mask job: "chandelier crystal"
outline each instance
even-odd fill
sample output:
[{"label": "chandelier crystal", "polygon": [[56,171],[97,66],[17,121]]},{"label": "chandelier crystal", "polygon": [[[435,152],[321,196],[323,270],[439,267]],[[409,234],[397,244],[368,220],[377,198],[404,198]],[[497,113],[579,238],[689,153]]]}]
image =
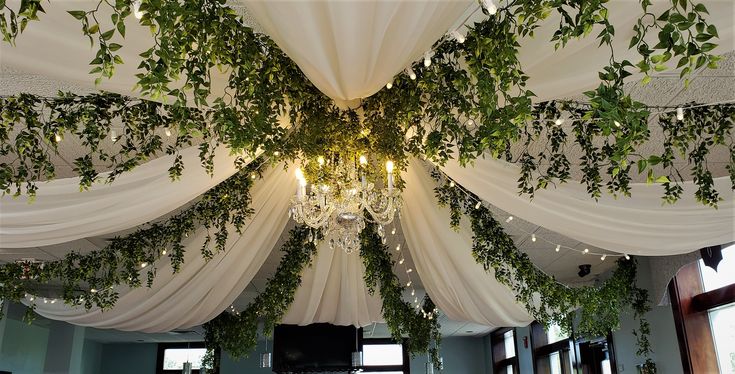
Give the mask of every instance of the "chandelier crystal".
[{"label": "chandelier crystal", "polygon": [[[387,188],[383,189],[377,188],[374,183],[367,181],[367,170],[368,164],[366,156],[359,156],[359,166],[354,163],[336,163],[334,174],[327,183],[313,183],[309,186],[301,168],[296,168],[296,177],[299,182],[296,194],[292,199],[289,214],[297,223],[305,224],[324,233],[324,238],[329,241],[330,248],[340,247],[348,254],[359,250],[360,246],[359,234],[365,227],[366,221],[379,224],[378,234],[385,235],[382,226],[392,223],[396,213],[400,209],[401,201],[399,192],[394,187],[393,161],[386,161],[387,181]],[[325,162],[321,156],[317,161],[321,168]]]}]

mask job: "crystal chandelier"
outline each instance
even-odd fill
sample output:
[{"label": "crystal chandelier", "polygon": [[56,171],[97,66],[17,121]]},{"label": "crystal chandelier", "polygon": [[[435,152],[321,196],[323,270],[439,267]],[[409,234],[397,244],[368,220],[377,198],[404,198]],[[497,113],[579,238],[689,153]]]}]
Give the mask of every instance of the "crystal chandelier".
[{"label": "crystal chandelier", "polygon": [[[360,249],[359,233],[365,228],[366,220],[380,225],[379,232],[383,233],[382,226],[391,223],[401,203],[399,192],[394,187],[393,161],[386,161],[387,181],[387,189],[380,189],[366,179],[368,163],[366,156],[359,156],[359,166],[354,163],[336,163],[333,175],[328,183],[316,183],[308,184],[301,168],[296,168],[296,177],[299,182],[296,194],[292,199],[289,214],[296,222],[323,231],[325,239],[329,240],[330,248],[340,247],[348,254]],[[321,157],[317,160],[320,168],[324,166],[325,160]]]}]

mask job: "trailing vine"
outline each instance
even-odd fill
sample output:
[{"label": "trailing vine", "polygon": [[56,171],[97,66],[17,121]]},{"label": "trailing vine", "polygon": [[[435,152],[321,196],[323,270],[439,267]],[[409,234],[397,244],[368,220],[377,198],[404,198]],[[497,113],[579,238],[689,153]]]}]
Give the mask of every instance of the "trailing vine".
[{"label": "trailing vine", "polygon": [[230,224],[239,234],[248,217],[252,215],[250,190],[258,165],[254,162],[207,192],[191,206],[160,222],[155,222],[128,235],[111,239],[107,247],[84,254],[72,251],[59,260],[40,263],[9,263],[0,265],[0,300],[18,302],[29,297],[30,305],[26,317],[32,320],[34,307],[41,299],[38,289],[46,285],[58,285],[61,289],[61,294],[55,297],[72,306],[82,306],[88,309],[96,306],[104,310],[114,306],[119,296],[114,286],[123,285],[133,288],[152,285],[156,275],[156,261],[167,255],[174,273],[178,272],[184,260],[185,249],[182,242],[199,228],[206,229],[205,241],[201,248],[201,256],[207,260],[225,249],[226,242],[231,233]]},{"label": "trailing vine", "polygon": [[487,207],[475,203],[481,199],[451,181],[435,168],[431,174],[439,184],[435,189],[438,203],[449,208],[451,212],[451,225],[456,228],[464,215],[469,219],[473,233],[473,245],[472,252],[476,262],[484,267],[486,271],[492,271],[497,281],[511,289],[520,303],[534,319],[545,325],[558,324],[565,331],[572,331],[573,323],[575,332],[588,337],[606,336],[609,332],[619,329],[621,312],[627,307],[631,307],[640,325],[637,332],[638,354],[645,357],[651,352],[648,337],[650,330],[644,314],[650,310],[647,290],[636,287],[636,274],[637,268],[635,259],[628,260],[621,258],[609,278],[595,286],[570,287],[562,284],[536,267],[527,255],[517,249],[513,241]]},{"label": "trailing vine", "polygon": [[[365,266],[365,281],[369,291],[372,295],[378,288],[382,301],[382,310],[384,318],[393,338],[399,342],[403,336],[409,336],[405,347],[411,355],[428,352],[431,361],[438,369],[442,366],[439,357],[438,348],[441,338],[435,305],[427,295],[424,300],[420,311],[412,307],[410,303],[403,300],[403,295],[404,288],[393,271],[394,262],[387,247],[383,244],[374,223],[369,223],[360,234],[361,244],[360,255]],[[432,348],[431,342],[435,343]]]},{"label": "trailing vine", "polygon": [[[573,142],[584,151],[580,164],[589,195],[599,197],[603,182],[611,193],[629,195],[631,164],[666,186],[664,200],[674,201],[680,197],[675,168],[637,150],[649,139],[648,118],[652,109],[631,99],[623,90],[623,83],[635,68],[647,75],[667,68],[669,60],[676,59],[683,78],[699,67],[716,67],[718,56],[712,55],[718,28],[708,23],[706,6],[687,0],[670,0],[671,7],[658,15],[651,12],[649,0],[640,1],[641,13],[629,45],[641,56],[640,61],[617,60],[612,46],[616,30],[608,19],[607,2],[600,0],[582,2],[569,0],[512,0],[487,19],[472,26],[463,43],[447,37],[435,43],[430,65],[412,64],[416,80],[402,73],[396,76],[391,86],[363,100],[359,111],[339,108],[316,88],[293,63],[268,37],[254,33],[223,0],[171,1],[143,1],[139,4],[140,23],[152,30],[153,46],[142,52],[138,85],[143,96],[172,101],[171,107],[181,109],[192,103],[206,114],[201,122],[214,121],[214,135],[203,129],[203,123],[192,125],[203,134],[202,142],[221,142],[237,152],[264,150],[269,157],[281,154],[290,159],[323,155],[347,144],[352,152],[365,148],[403,166],[408,154],[422,155],[441,163],[452,157],[464,164],[485,153],[498,157],[511,158],[510,146],[532,130],[539,113],[532,104],[535,95],[526,86],[528,78],[519,62],[520,43],[554,13],[559,16],[559,24],[549,42],[562,49],[568,41],[592,35],[611,51],[609,63],[601,68],[599,87],[586,93],[589,105],[573,107],[574,115],[584,121],[575,122]],[[98,51],[91,65],[99,80],[113,76],[116,65],[123,63],[118,53],[134,3],[130,0],[100,1],[95,8],[68,12],[82,24],[82,30]],[[31,134],[45,140],[32,142],[28,158],[39,157],[23,170],[4,171],[2,186],[16,185],[53,174],[44,160],[54,129]],[[542,167],[542,160],[526,154],[519,161],[526,170],[521,190],[526,194],[568,178],[571,165],[558,153],[552,163],[555,167],[543,176],[532,173]],[[16,11],[3,2],[0,23],[6,41],[13,42],[27,22],[38,18],[41,0],[23,0]],[[671,140],[690,152],[690,160],[704,166],[692,153],[706,155],[714,145],[678,133]],[[718,198],[710,183],[705,169],[694,178],[699,188],[698,197],[705,204],[714,205]],[[336,128],[343,123],[352,123],[360,142],[342,141],[348,137],[323,138],[322,128]],[[228,72],[223,92],[213,91],[211,70],[218,68]],[[27,105],[10,110],[8,123],[27,122],[33,115],[22,115]],[[131,158],[130,168],[140,162],[133,154],[149,155],[143,144],[133,144],[124,159]],[[286,139],[278,118],[289,118],[291,135]],[[77,168],[87,181],[96,177],[85,164]],[[658,43],[651,47],[645,36],[657,31]],[[13,138],[0,139],[3,148],[13,147]],[[731,143],[731,126],[720,137]],[[657,164],[665,169],[662,175],[652,175]],[[551,134],[547,134],[547,141],[559,141]],[[101,18],[102,10],[112,14]]]},{"label": "trailing vine", "polygon": [[310,265],[313,257],[317,250],[312,229],[305,226],[297,226],[290,231],[289,238],[280,249],[284,254],[275,273],[268,281],[265,289],[240,313],[232,313],[224,312],[204,325],[207,353],[203,364],[210,368],[216,367],[218,362],[215,353],[220,349],[224,350],[232,357],[236,359],[246,356],[257,346],[258,326],[259,321],[263,323],[263,331],[269,334],[280,321],[287,311],[294,299],[295,293],[301,283],[301,275],[305,267]]}]

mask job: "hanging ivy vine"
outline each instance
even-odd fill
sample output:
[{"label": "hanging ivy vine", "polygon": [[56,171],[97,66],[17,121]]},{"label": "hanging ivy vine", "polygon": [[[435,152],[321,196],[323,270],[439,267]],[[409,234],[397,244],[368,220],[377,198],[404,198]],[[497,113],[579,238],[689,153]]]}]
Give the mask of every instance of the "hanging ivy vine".
[{"label": "hanging ivy vine", "polygon": [[[528,78],[519,61],[520,42],[554,14],[560,20],[550,41],[557,48],[593,33],[600,44],[610,49],[610,62],[601,68],[599,87],[587,93],[588,105],[569,108],[581,121],[575,123],[572,141],[584,151],[580,165],[590,196],[599,197],[602,183],[614,194],[630,194],[631,164],[654,181],[665,184],[665,200],[674,202],[681,194],[674,165],[652,155],[640,155],[639,147],[650,139],[648,119],[652,109],[634,100],[622,90],[626,78],[637,68],[650,81],[650,73],[664,70],[675,60],[683,78],[702,66],[715,68],[719,57],[712,54],[718,34],[716,26],[708,23],[706,6],[689,0],[670,0],[670,7],[659,14],[652,13],[649,0],[640,1],[640,15],[629,44],[640,56],[640,61],[616,60],[612,45],[617,31],[608,18],[607,2],[598,0],[583,2],[568,0],[511,0],[485,20],[471,26],[463,44],[448,37],[436,43],[430,66],[413,64],[416,80],[400,73],[391,86],[363,100],[360,111],[339,109],[306,78],[294,63],[266,36],[254,33],[223,0],[171,1],[140,1],[141,24],[152,29],[153,46],[142,53],[138,83],[142,96],[172,100],[171,108],[182,110],[193,102],[202,113],[191,126],[202,134],[202,142],[222,142],[235,151],[263,150],[269,155],[284,154],[287,158],[316,157],[345,144],[324,136],[321,128],[352,121],[364,143],[347,142],[352,147],[363,147],[402,166],[408,154],[423,155],[441,163],[452,157],[464,164],[483,154],[509,158],[511,144],[523,141],[524,134],[535,133],[533,122],[540,117],[533,105],[534,95],[526,86]],[[123,61],[119,53],[133,6],[132,0],[100,1],[95,8],[68,12],[82,24],[82,31],[98,51],[91,64],[99,80],[109,78]],[[51,137],[64,130],[61,119],[50,121],[45,131],[29,131],[32,137],[0,138],[5,153],[24,153],[31,164],[15,170],[4,167],[2,185],[5,191],[35,178],[53,176],[44,154],[55,149]],[[685,121],[685,128],[670,133],[672,148],[685,151],[695,165],[707,165],[699,160],[723,142],[732,149],[732,126],[724,126],[714,142],[702,141],[705,135],[688,136],[690,123]],[[543,160],[526,155],[519,161],[527,171],[523,177],[522,192],[530,193],[551,183],[567,180],[572,165],[557,154],[553,169],[541,176],[532,172],[543,168]],[[15,10],[3,1],[0,25],[5,40],[12,43],[27,25],[43,11],[40,0],[23,0]],[[148,142],[133,144],[118,163],[131,168],[160,146]],[[705,169],[697,169],[694,179],[699,188],[696,196],[705,204],[714,205],[718,199]],[[8,109],[6,124],[33,123],[38,110],[22,105]],[[213,91],[211,70],[217,68],[227,71],[224,91]],[[85,159],[77,170],[87,182],[96,178]],[[285,139],[278,118],[289,118],[291,130],[299,134]],[[546,141],[558,142],[559,132],[544,132]],[[205,129],[205,121],[215,123],[214,135]],[[190,119],[186,116],[174,115],[170,121]],[[145,126],[156,126],[157,119],[149,119]],[[656,45],[649,42],[654,32],[658,37]],[[653,167],[665,169],[658,175],[653,175]],[[198,136],[193,130],[183,134]]]},{"label": "hanging ivy vine", "polygon": [[248,217],[252,215],[250,190],[260,162],[253,162],[206,193],[191,206],[160,222],[151,223],[126,236],[113,238],[104,248],[86,253],[72,251],[59,260],[37,263],[16,262],[0,265],[0,300],[19,302],[30,295],[30,307],[26,316],[32,318],[36,303],[41,302],[42,296],[38,296],[40,287],[51,285],[61,288],[61,295],[55,295],[52,299],[61,298],[65,304],[91,309],[94,305],[104,310],[114,306],[118,298],[118,293],[114,287],[120,284],[133,288],[152,285],[157,271],[156,262],[164,256],[168,257],[174,273],[178,272],[184,261],[185,248],[183,243],[189,235],[202,228],[206,230],[205,239],[201,249],[201,256],[207,260],[224,250],[232,225],[240,233]]},{"label": "hanging ivy vine", "polygon": [[393,338],[399,342],[404,335],[409,337],[405,347],[411,355],[428,352],[431,361],[436,368],[441,368],[438,349],[441,339],[436,307],[428,296],[424,299],[420,310],[414,307],[403,299],[404,288],[393,271],[394,262],[387,247],[382,242],[374,223],[369,223],[360,234],[361,246],[360,252],[365,268],[364,278],[369,291],[372,295],[378,288],[382,301],[382,310],[384,318]]},{"label": "hanging ivy vine", "polygon": [[451,209],[451,227],[458,228],[461,219],[465,216],[469,219],[473,233],[473,244],[472,253],[476,261],[488,271],[492,271],[497,281],[509,287],[516,296],[516,300],[525,308],[534,319],[545,325],[557,324],[570,333],[574,323],[574,330],[583,336],[592,337],[604,336],[620,327],[620,315],[626,307],[631,308],[640,324],[637,334],[638,354],[649,360],[650,346],[648,342],[649,327],[644,315],[650,310],[647,290],[636,287],[636,260],[620,258],[617,262],[617,267],[609,278],[594,286],[569,287],[560,283],[537,268],[526,254],[518,250],[513,241],[487,207],[477,204],[480,199],[448,178],[435,168],[431,174],[439,184],[435,189],[438,203]]}]

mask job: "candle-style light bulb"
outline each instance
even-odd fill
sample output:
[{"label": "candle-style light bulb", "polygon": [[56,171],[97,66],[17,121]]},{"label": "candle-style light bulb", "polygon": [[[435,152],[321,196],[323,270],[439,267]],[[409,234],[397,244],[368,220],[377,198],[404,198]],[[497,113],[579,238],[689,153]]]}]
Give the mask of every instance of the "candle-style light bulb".
[{"label": "candle-style light bulb", "polygon": [[393,174],[394,164],[392,161],[388,160],[386,163],[386,168],[388,175],[388,193],[392,193],[394,185]]},{"label": "candle-style light bulb", "polygon": [[367,165],[367,159],[365,155],[360,155],[359,160],[360,165],[364,165],[363,166]]},{"label": "candle-style light bulb", "polygon": [[390,160],[386,162],[386,169],[388,173],[392,173],[394,168],[394,163]]}]

